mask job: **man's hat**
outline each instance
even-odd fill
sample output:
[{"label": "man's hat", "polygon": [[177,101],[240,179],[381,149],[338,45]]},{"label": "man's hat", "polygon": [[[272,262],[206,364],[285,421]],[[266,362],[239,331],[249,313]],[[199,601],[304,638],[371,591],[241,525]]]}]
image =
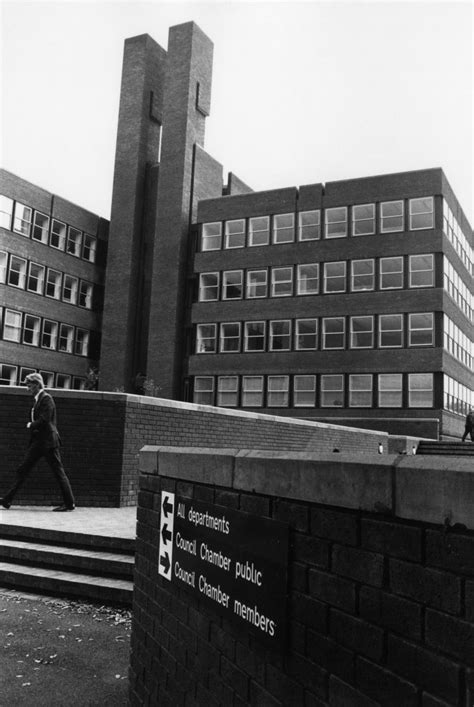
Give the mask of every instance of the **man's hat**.
[{"label": "man's hat", "polygon": [[44,381],[42,375],[38,373],[32,373],[30,374],[29,374],[25,377],[24,384],[31,383],[35,383],[40,385],[44,388]]}]

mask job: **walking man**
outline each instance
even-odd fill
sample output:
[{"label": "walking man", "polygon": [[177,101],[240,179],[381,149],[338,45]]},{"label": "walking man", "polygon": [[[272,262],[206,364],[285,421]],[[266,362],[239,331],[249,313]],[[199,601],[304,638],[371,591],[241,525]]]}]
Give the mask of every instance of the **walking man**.
[{"label": "walking man", "polygon": [[59,484],[63,498],[63,505],[52,509],[60,512],[73,511],[75,507],[74,497],[69,481],[62,464],[59,448],[60,444],[60,439],[56,425],[56,408],[53,398],[45,389],[43,378],[38,372],[27,375],[25,380],[27,388],[34,399],[34,405],[31,412],[31,421],[26,425],[30,432],[30,442],[23,461],[17,470],[17,479],[14,484],[0,501],[0,505],[6,509],[10,508],[14,497],[39,460],[44,457],[54,474]]},{"label": "walking man", "polygon": [[464,442],[469,433],[472,442],[474,439],[474,409],[471,409],[468,413],[465,420],[465,428],[464,433],[462,437],[462,442]]}]

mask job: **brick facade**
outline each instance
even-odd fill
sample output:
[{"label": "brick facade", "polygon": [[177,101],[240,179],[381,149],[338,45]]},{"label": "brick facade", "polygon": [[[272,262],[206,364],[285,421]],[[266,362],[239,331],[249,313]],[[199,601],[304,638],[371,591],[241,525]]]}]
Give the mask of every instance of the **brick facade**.
[{"label": "brick facade", "polygon": [[[265,453],[220,456],[220,470],[210,470],[205,460],[218,450],[180,450],[150,448],[141,455],[141,466],[131,668],[131,705],[184,704],[319,705],[402,706],[467,705],[473,704],[474,626],[474,523],[473,519],[474,487],[468,464],[457,463],[456,470],[467,504],[463,510],[452,487],[432,490],[414,518],[405,503],[412,491],[398,489],[398,469],[402,467],[415,485],[419,458],[387,459],[385,468],[367,454],[364,470],[357,469],[347,454],[329,482],[324,470],[328,462],[306,454],[307,476],[301,470],[301,456],[279,460]],[[266,649],[252,634],[233,624],[187,590],[157,575],[161,490],[172,491],[191,500],[204,500],[222,507],[236,509],[287,523],[290,539],[287,612],[288,632],[284,652]],[[338,497],[338,483],[350,478],[357,501]],[[371,467],[378,466],[378,485],[370,483]],[[440,503],[443,509],[432,519],[432,507]],[[379,510],[396,495],[398,504],[388,503],[390,510]],[[444,514],[451,511],[451,526]],[[286,476],[286,486],[278,482]]]}]

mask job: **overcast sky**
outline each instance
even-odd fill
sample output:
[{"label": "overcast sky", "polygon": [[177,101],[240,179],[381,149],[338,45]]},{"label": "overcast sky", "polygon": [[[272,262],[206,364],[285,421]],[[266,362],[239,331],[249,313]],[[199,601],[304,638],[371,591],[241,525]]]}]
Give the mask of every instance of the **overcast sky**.
[{"label": "overcast sky", "polygon": [[206,150],[256,190],[298,185],[442,166],[466,214],[473,226],[473,3],[466,2],[356,2],[243,2],[196,2],[126,1],[30,2],[2,0],[2,56],[2,165],[12,172],[109,219],[123,46],[126,37],[147,33],[166,49],[169,26],[194,20],[215,44],[211,115],[206,122]]}]

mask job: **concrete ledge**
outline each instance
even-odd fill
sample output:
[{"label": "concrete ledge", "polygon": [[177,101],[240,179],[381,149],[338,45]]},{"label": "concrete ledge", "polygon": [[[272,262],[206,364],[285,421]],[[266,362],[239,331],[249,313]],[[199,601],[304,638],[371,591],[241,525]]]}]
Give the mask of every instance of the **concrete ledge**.
[{"label": "concrete ledge", "polygon": [[362,454],[356,458],[348,454],[287,453],[252,450],[164,447],[147,446],[140,451],[140,470],[145,473],[224,487],[234,490],[391,515],[396,517],[437,524],[461,524],[470,529],[474,529],[474,472],[471,459]]}]

